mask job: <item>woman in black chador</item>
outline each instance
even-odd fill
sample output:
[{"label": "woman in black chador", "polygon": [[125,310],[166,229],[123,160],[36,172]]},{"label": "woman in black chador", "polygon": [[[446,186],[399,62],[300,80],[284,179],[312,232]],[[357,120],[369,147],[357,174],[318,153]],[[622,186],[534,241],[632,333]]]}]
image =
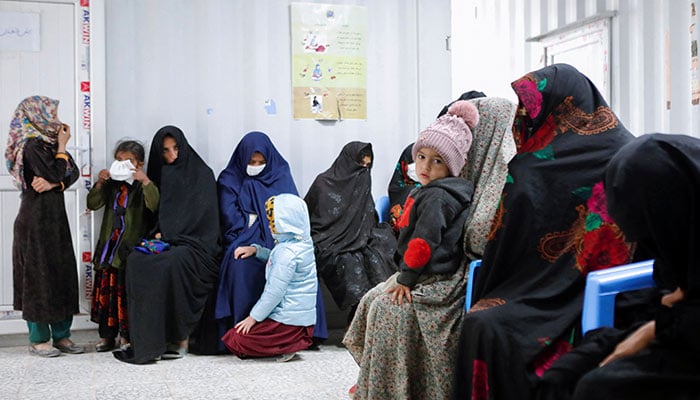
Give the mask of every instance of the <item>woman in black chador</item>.
[{"label": "woman in black chador", "polygon": [[314,242],[317,268],[320,276],[324,281],[338,306],[342,309],[351,308],[350,317],[362,296],[371,288],[386,279],[397,270],[392,260],[396,247],[396,240],[388,223],[378,224],[374,203],[371,192],[371,178],[370,171],[373,160],[371,143],[356,142],[346,144],[337,158],[329,169],[317,176],[305,198],[309,208],[312,238]]},{"label": "woman in black chador", "polygon": [[156,133],[151,145],[147,174],[160,190],[157,227],[151,241],[140,251],[135,251],[129,255],[126,282],[131,338],[131,348],[113,353],[121,361],[138,364],[150,362],[158,358],[181,358],[187,351],[188,339],[200,320],[208,296],[214,291],[219,269],[220,241],[219,217],[216,182],[212,171],[189,145],[182,131],[175,126],[165,126]]}]

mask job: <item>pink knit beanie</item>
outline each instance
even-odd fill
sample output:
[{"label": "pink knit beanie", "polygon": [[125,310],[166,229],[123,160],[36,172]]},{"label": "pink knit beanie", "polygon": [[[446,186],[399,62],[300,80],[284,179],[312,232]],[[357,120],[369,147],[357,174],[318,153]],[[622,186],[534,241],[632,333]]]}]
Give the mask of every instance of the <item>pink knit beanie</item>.
[{"label": "pink knit beanie", "polygon": [[467,154],[472,142],[472,135],[471,131],[478,123],[479,117],[477,108],[468,101],[457,101],[450,106],[446,114],[439,118],[421,132],[412,149],[412,155],[415,161],[418,150],[425,148],[431,148],[441,155],[452,176],[458,176],[466,162]]}]

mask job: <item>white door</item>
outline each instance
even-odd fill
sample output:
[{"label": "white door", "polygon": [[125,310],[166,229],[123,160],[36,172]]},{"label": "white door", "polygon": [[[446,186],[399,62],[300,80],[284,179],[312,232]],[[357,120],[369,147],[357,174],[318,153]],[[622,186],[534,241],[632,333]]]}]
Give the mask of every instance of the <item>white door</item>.
[{"label": "white door", "polygon": [[[89,180],[89,151],[79,151],[89,148],[89,137],[85,143],[85,130],[89,131],[89,87],[81,87],[81,63],[90,63],[81,53],[86,14],[89,23],[89,9],[87,3],[79,0],[46,2],[39,1],[0,1],[0,21],[5,26],[0,26],[0,128],[3,157],[7,141],[10,120],[19,102],[30,95],[44,95],[60,101],[58,111],[60,119],[71,126],[72,136],[68,149],[83,168],[85,176],[65,192],[66,210],[68,214],[76,256],[76,266],[79,270],[81,312],[89,313],[89,294],[85,292],[92,282],[86,283],[85,263],[81,262],[81,255],[91,244],[91,230],[84,212],[85,180]],[[19,312],[13,311],[12,257],[13,225],[19,206],[19,192],[12,184],[7,168],[3,167],[0,172],[0,333],[26,332],[26,326]],[[20,41],[29,35],[36,35],[38,46]],[[87,99],[87,120],[82,109]],[[8,45],[7,39],[16,41]],[[81,318],[83,326],[86,318]]]}]

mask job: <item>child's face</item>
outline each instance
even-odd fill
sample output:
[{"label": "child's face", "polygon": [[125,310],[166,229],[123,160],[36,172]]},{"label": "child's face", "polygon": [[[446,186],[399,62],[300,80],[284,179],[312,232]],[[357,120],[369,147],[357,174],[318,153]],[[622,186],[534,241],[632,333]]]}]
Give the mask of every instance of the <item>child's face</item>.
[{"label": "child's face", "polygon": [[425,185],[434,180],[450,176],[450,173],[446,163],[443,161],[442,156],[434,150],[429,148],[421,148],[417,153],[415,161],[416,165],[416,173],[422,186]]},{"label": "child's face", "polygon": [[179,148],[176,141],[173,137],[167,136],[163,140],[163,158],[166,164],[171,164],[177,160],[179,153]]},{"label": "child's face", "polygon": [[142,167],[144,163],[142,161],[138,161],[136,157],[132,152],[128,151],[120,151],[116,153],[115,158],[118,162],[119,161],[129,160],[135,168],[140,168]]}]

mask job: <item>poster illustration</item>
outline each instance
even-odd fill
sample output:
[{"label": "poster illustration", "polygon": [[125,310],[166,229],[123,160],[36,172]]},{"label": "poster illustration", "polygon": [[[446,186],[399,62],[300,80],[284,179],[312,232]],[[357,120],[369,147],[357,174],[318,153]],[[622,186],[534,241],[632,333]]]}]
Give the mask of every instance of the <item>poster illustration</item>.
[{"label": "poster illustration", "polygon": [[313,3],[291,3],[291,36],[293,117],[297,119],[319,119],[330,120],[353,119],[366,119],[366,51],[365,46],[366,24],[366,9],[362,6],[334,5]]}]

